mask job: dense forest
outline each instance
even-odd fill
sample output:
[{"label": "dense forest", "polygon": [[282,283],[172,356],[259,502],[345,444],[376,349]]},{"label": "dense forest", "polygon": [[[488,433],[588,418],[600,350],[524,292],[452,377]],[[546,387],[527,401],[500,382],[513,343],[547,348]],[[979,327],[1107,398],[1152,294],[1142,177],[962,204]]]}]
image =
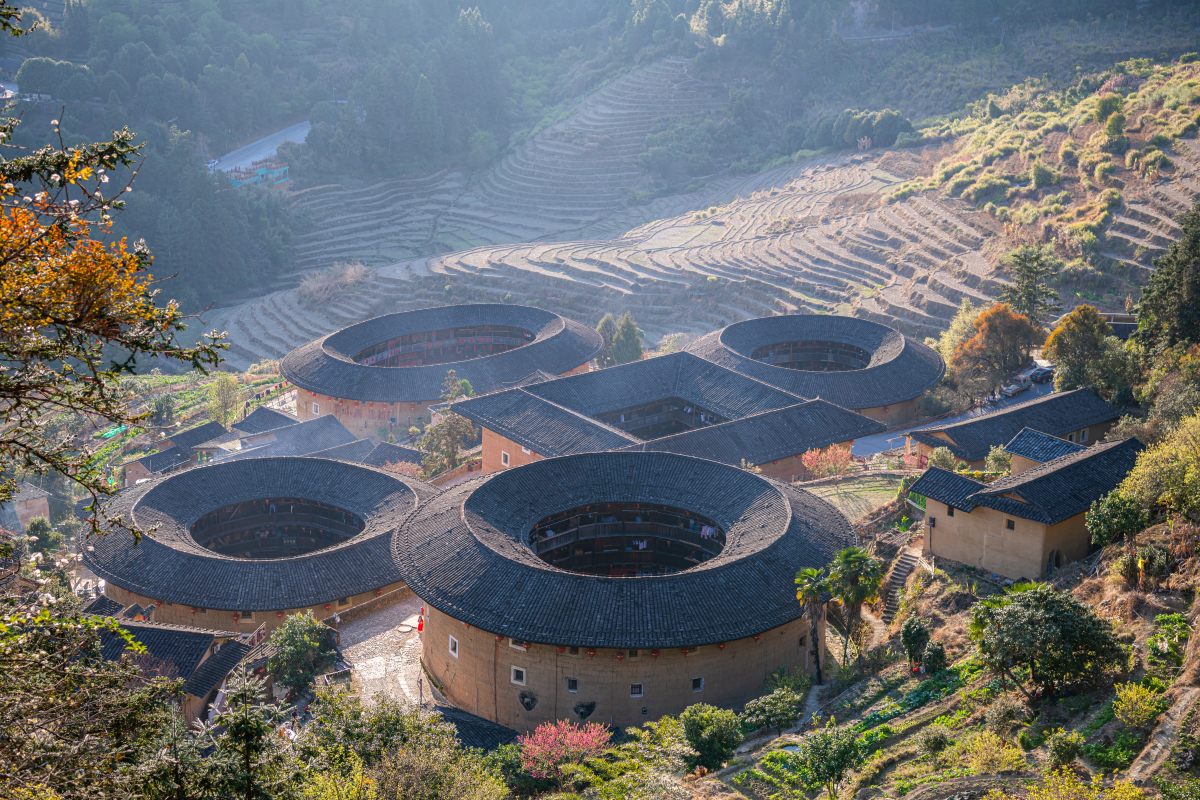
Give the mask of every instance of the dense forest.
[{"label": "dense forest", "polygon": [[[377,178],[444,168],[481,169],[568,110],[580,96],[639,64],[670,53],[697,57],[696,72],[732,87],[729,109],[689,123],[666,124],[648,140],[641,164],[658,175],[683,158],[694,175],[727,168],[754,170],[798,150],[852,147],[863,135],[890,146],[921,116],[961,108],[982,91],[956,65],[999,51],[1017,27],[1079,19],[1085,36],[1123,37],[1130,25],[1148,25],[1152,7],[1127,0],[1041,4],[1018,0],[890,0],[864,7],[841,0],[787,0],[723,3],[712,0],[494,0],[469,7],[424,0],[351,0],[333,7],[308,0],[189,0],[185,2],[66,0],[60,14],[26,9],[25,18],[40,28],[2,54],[25,61],[18,78],[22,99],[10,111],[24,120],[11,145],[39,147],[53,128],[69,142],[98,139],[127,124],[145,146],[134,192],[117,224],[121,233],[148,240],[161,276],[177,275],[168,291],[191,310],[262,287],[289,270],[289,239],[306,223],[276,191],[233,187],[223,175],[208,171],[205,162],[251,140],[307,118],[313,126],[306,142],[282,147],[298,186]],[[913,45],[864,58],[852,46],[855,36],[954,25]],[[1156,20],[1187,4],[1164,0],[1154,4]]]}]

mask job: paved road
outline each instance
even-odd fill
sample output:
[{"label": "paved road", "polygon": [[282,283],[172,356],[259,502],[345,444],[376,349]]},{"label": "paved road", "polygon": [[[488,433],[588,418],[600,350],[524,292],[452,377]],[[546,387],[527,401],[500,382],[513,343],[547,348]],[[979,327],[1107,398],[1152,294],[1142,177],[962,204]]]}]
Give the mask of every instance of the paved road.
[{"label": "paved road", "polygon": [[219,158],[213,168],[227,171],[237,167],[249,167],[253,161],[261,160],[273,156],[284,141],[303,142],[312,125],[306,121],[289,127],[244,146]]},{"label": "paved road", "polygon": [[[852,454],[866,456],[893,448],[903,446],[906,432],[933,423],[922,423],[905,430],[864,437],[856,440],[852,448]],[[982,409],[973,409],[960,415],[938,422],[937,425],[948,425],[1014,405],[1048,394],[1052,389],[1052,382],[1043,384],[1035,384],[1032,389],[1011,398],[1005,398]]]}]

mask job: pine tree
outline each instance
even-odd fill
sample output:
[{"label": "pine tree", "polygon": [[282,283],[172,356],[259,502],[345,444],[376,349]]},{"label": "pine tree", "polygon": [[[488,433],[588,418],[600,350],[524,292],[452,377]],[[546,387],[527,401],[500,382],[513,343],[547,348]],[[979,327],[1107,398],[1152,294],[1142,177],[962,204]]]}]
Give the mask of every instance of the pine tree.
[{"label": "pine tree", "polygon": [[1002,263],[1010,269],[1013,275],[1013,285],[1002,288],[999,294],[999,302],[1009,304],[1012,309],[1036,324],[1044,317],[1061,310],[1058,293],[1047,285],[1047,280],[1057,275],[1062,266],[1062,262],[1048,245],[1023,245],[1012,250],[1002,259]]},{"label": "pine tree", "polygon": [[603,349],[597,360],[601,367],[606,367],[613,366],[612,353],[612,347],[617,331],[617,326],[616,321],[611,313],[606,313],[597,326],[597,331],[601,336],[603,340]]},{"label": "pine tree", "polygon": [[1170,246],[1167,253],[1154,261],[1155,269],[1138,305],[1139,327],[1133,338],[1149,352],[1154,353],[1181,343],[1189,344],[1200,341],[1200,202],[1185,215],[1181,222],[1182,236]]},{"label": "pine tree", "polygon": [[627,310],[618,324],[611,348],[612,360],[615,365],[624,364],[641,359],[643,351],[642,334],[631,315]]},{"label": "pine tree", "polygon": [[414,146],[418,152],[427,155],[435,155],[441,150],[444,134],[443,123],[438,113],[436,100],[432,86],[428,78],[423,73],[418,80],[410,113],[410,130]]}]

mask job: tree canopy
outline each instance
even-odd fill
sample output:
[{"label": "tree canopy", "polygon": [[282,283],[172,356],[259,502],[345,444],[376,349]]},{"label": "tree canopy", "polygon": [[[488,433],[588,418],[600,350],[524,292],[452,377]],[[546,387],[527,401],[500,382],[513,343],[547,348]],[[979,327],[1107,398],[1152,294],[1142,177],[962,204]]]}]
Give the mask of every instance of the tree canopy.
[{"label": "tree canopy", "polygon": [[1056,365],[1055,382],[1057,390],[1063,391],[1094,384],[1103,357],[1106,339],[1113,335],[1112,328],[1093,306],[1080,305],[1061,319],[1043,345],[1043,355]]},{"label": "tree canopy", "polygon": [[981,393],[993,391],[1014,372],[1027,362],[1031,352],[1042,340],[1039,330],[1028,318],[1015,312],[1009,305],[997,303],[977,317],[974,324],[977,332],[971,339],[959,345],[950,364],[958,374],[960,382]]},{"label": "tree canopy", "polygon": [[627,311],[618,322],[611,348],[612,361],[614,365],[620,365],[641,359],[643,352],[643,334],[638,328],[631,314]]},{"label": "tree canopy", "polygon": [[1196,204],[1180,221],[1181,234],[1179,239],[1171,244],[1166,254],[1154,260],[1154,269],[1138,305],[1139,324],[1133,338],[1150,353],[1156,353],[1180,343],[1188,344],[1200,342],[1200,204]]},{"label": "tree canopy", "polygon": [[1001,262],[1012,271],[1013,283],[1001,289],[998,296],[1000,302],[1008,304],[1016,313],[1024,316],[1036,324],[1050,314],[1057,313],[1060,308],[1058,293],[1048,285],[1048,281],[1059,273],[1063,264],[1049,245],[1027,245],[1019,246],[1005,255]]}]

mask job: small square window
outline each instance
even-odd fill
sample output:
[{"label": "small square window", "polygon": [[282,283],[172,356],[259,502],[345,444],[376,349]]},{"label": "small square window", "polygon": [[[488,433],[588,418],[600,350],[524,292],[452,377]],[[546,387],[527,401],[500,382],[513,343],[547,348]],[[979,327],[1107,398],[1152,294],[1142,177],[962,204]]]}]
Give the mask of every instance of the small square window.
[{"label": "small square window", "polygon": [[350,604],[350,598],[342,598],[338,600],[338,606],[345,606]]},{"label": "small square window", "polygon": [[503,466],[509,466],[510,461],[510,457],[508,453],[502,450],[501,455],[501,462]]},{"label": "small square window", "polygon": [[1080,431],[1079,436],[1079,441],[1080,443],[1088,441],[1088,429],[1085,428]]},{"label": "small square window", "polygon": [[695,693],[702,692],[704,689],[704,677],[697,677],[692,679],[692,691]]},{"label": "small square window", "polygon": [[1075,433],[1069,433],[1067,437],[1067,441],[1074,443],[1075,441]]},{"label": "small square window", "polygon": [[515,639],[509,638],[509,647],[517,650],[526,651],[526,649],[522,643],[518,642]]},{"label": "small square window", "polygon": [[631,660],[635,660],[639,658],[639,649],[631,649],[628,651],[628,655]]},{"label": "small square window", "polygon": [[1006,530],[1015,530],[1015,524],[1014,520],[1008,519],[1006,522]]},{"label": "small square window", "polygon": [[513,666],[511,669],[511,683],[522,686],[526,685],[526,672],[524,668]]},{"label": "small square window", "polygon": [[449,638],[449,644],[448,648],[449,652],[453,657],[458,658],[459,656],[459,643],[457,639],[451,635]]},{"label": "small square window", "polygon": [[207,609],[203,608],[199,608],[197,609],[198,613],[206,614],[207,613]]},{"label": "small square window", "polygon": [[521,451],[522,449],[522,453],[527,455],[531,454],[531,452],[529,448],[522,446]]},{"label": "small square window", "polygon": [[639,698],[643,696],[643,684],[638,683],[630,685],[630,696],[635,698]]},{"label": "small square window", "polygon": [[949,517],[953,517],[955,509],[951,506],[947,505],[947,516]]},{"label": "small square window", "polygon": [[319,404],[313,402],[312,407],[312,412],[314,416],[319,416]]},{"label": "small square window", "polygon": [[253,621],[253,613],[250,611],[239,611],[239,617],[244,621]]},{"label": "small square window", "polygon": [[576,656],[580,655],[580,647],[569,647],[568,650],[569,655]]},{"label": "small square window", "polygon": [[800,635],[798,645],[801,650],[803,650],[805,646],[806,642],[806,637]]},{"label": "small square window", "polygon": [[574,678],[566,678],[567,691],[571,693],[578,693],[578,680]]},{"label": "small square window", "polygon": [[648,707],[642,707],[641,710],[642,715],[648,715]]}]

